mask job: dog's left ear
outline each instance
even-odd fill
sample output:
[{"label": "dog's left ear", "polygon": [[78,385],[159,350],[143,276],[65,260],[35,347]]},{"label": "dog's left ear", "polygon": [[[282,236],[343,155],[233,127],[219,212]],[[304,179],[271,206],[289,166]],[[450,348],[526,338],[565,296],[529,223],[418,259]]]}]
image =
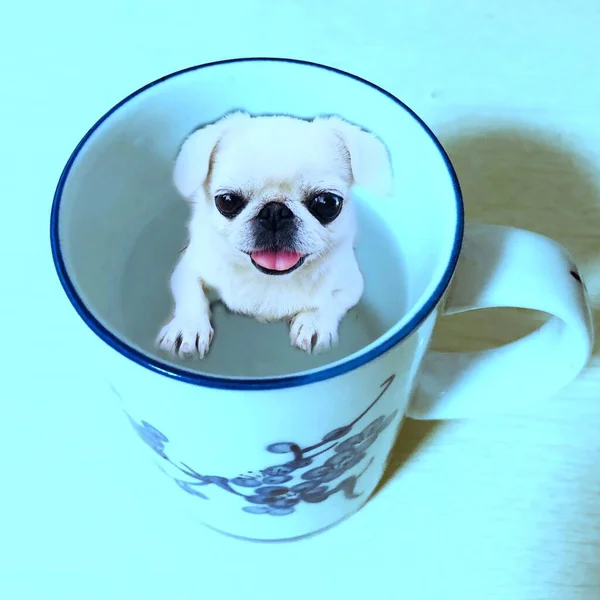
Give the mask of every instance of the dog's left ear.
[{"label": "dog's left ear", "polygon": [[332,129],[342,140],[350,155],[352,174],[356,184],[379,196],[388,196],[392,194],[393,188],[393,181],[390,157],[387,149],[381,140],[373,134],[366,131],[355,125],[351,124],[336,116],[320,119],[316,119]]}]

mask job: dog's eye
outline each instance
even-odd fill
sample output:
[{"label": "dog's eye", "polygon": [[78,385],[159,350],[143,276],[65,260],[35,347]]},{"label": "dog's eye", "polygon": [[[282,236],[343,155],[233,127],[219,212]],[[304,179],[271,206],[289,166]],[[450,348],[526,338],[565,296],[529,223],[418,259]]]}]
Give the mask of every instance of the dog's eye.
[{"label": "dog's eye", "polygon": [[329,192],[325,192],[314,195],[307,203],[307,207],[309,211],[320,223],[325,224],[329,223],[337,218],[341,211],[343,203],[343,199],[337,195]]},{"label": "dog's eye", "polygon": [[215,195],[215,205],[220,213],[227,218],[232,218],[241,212],[245,204],[243,197],[237,194],[231,193],[226,193],[222,194]]}]

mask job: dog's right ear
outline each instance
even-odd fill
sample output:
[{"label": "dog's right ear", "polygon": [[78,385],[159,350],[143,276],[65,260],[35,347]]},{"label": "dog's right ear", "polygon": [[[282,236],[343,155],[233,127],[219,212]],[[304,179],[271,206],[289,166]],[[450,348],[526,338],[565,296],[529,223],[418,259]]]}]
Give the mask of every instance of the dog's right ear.
[{"label": "dog's right ear", "polygon": [[393,177],[391,161],[388,150],[380,138],[356,125],[352,124],[337,116],[323,117],[315,119],[316,123],[324,124],[333,130],[341,140],[349,153],[353,178],[356,185],[363,187],[376,196],[387,197],[393,193]]},{"label": "dog's right ear", "polygon": [[177,189],[184,198],[190,198],[205,182],[208,175],[212,154],[218,142],[226,131],[241,121],[251,118],[246,113],[236,112],[228,115],[216,122],[202,127],[189,135],[182,145],[176,158],[173,176],[173,180]]}]

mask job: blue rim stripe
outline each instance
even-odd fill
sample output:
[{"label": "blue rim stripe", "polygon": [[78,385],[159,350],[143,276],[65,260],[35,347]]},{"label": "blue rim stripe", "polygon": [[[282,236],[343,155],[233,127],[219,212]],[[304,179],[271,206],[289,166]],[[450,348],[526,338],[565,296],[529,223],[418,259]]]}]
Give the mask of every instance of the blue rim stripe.
[{"label": "blue rim stripe", "polygon": [[[458,261],[464,233],[464,211],[460,187],[453,165],[438,139],[420,117],[409,107],[389,92],[367,80],[336,68],[298,59],[262,57],[253,57],[216,61],[186,68],[164,76],[140,88],[126,97],[104,114],[89,130],[75,148],[61,173],[53,199],[50,221],[50,242],[54,264],[61,284],[69,300],[86,325],[102,340],[125,357],[152,371],[179,381],[204,387],[233,390],[252,390],[281,389],[309,384],[342,375],[367,363],[380,356],[409,336],[434,310],[450,282]],[[457,225],[450,259],[442,278],[433,293],[421,309],[396,333],[369,351],[330,367],[323,367],[315,371],[279,377],[259,378],[229,378],[190,372],[152,358],[131,347],[102,325],[91,313],[77,292],[66,269],[60,245],[59,214],[63,190],[74,161],[90,137],[102,123],[127,102],[158,84],[186,73],[214,66],[236,63],[261,62],[282,62],[308,66],[327,70],[365,84],[391,99],[410,114],[421,126],[441,154],[452,179],[456,201]]]}]

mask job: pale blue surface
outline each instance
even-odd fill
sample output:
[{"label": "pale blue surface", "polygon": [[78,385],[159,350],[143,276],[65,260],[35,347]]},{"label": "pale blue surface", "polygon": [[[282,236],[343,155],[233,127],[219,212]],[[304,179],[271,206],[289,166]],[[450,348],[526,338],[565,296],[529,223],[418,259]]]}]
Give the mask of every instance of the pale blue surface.
[{"label": "pale blue surface", "polygon": [[[289,597],[375,597],[404,592],[415,599],[414,590],[439,584],[442,591],[454,575],[445,565],[455,556],[452,540],[463,540],[471,563],[461,574],[477,577],[477,566],[494,564],[493,551],[478,552],[478,538],[443,514],[433,514],[428,484],[415,477],[412,513],[389,489],[350,521],[317,538],[293,545],[247,545],[189,525],[182,516],[161,514],[161,486],[152,482],[150,468],[133,473],[124,455],[138,453],[138,442],[94,392],[96,382],[85,375],[86,357],[77,351],[78,335],[85,333],[61,290],[52,267],[48,241],[48,218],[53,191],[62,167],[79,139],[100,115],[127,94],[159,76],[193,64],[243,55],[288,56],[327,63],[370,79],[406,101],[426,119],[450,120],[473,107],[509,106],[532,115],[551,97],[557,106],[571,98],[588,98],[584,60],[561,63],[565,52],[552,61],[545,52],[556,43],[555,23],[563,23],[567,14],[536,1],[537,13],[520,16],[521,7],[508,10],[513,18],[494,22],[488,15],[503,9],[507,2],[462,2],[463,10],[457,12],[456,2],[420,2],[416,7],[399,9],[397,0],[372,0],[351,10],[349,3],[317,1],[208,3],[178,1],[170,3],[106,1],[94,5],[60,0],[50,3],[4,5],[0,10],[0,54],[3,58],[2,139],[3,216],[1,227],[3,332],[0,436],[2,485],[0,493],[0,597],[8,599],[126,598]],[[587,40],[591,57],[595,32],[570,28],[573,41]],[[573,77],[568,86],[561,85],[560,72]],[[531,35],[531,23],[550,34]],[[507,22],[521,25],[507,34]],[[476,32],[478,47],[467,43]],[[317,563],[324,570],[320,576],[312,569]]]}]

